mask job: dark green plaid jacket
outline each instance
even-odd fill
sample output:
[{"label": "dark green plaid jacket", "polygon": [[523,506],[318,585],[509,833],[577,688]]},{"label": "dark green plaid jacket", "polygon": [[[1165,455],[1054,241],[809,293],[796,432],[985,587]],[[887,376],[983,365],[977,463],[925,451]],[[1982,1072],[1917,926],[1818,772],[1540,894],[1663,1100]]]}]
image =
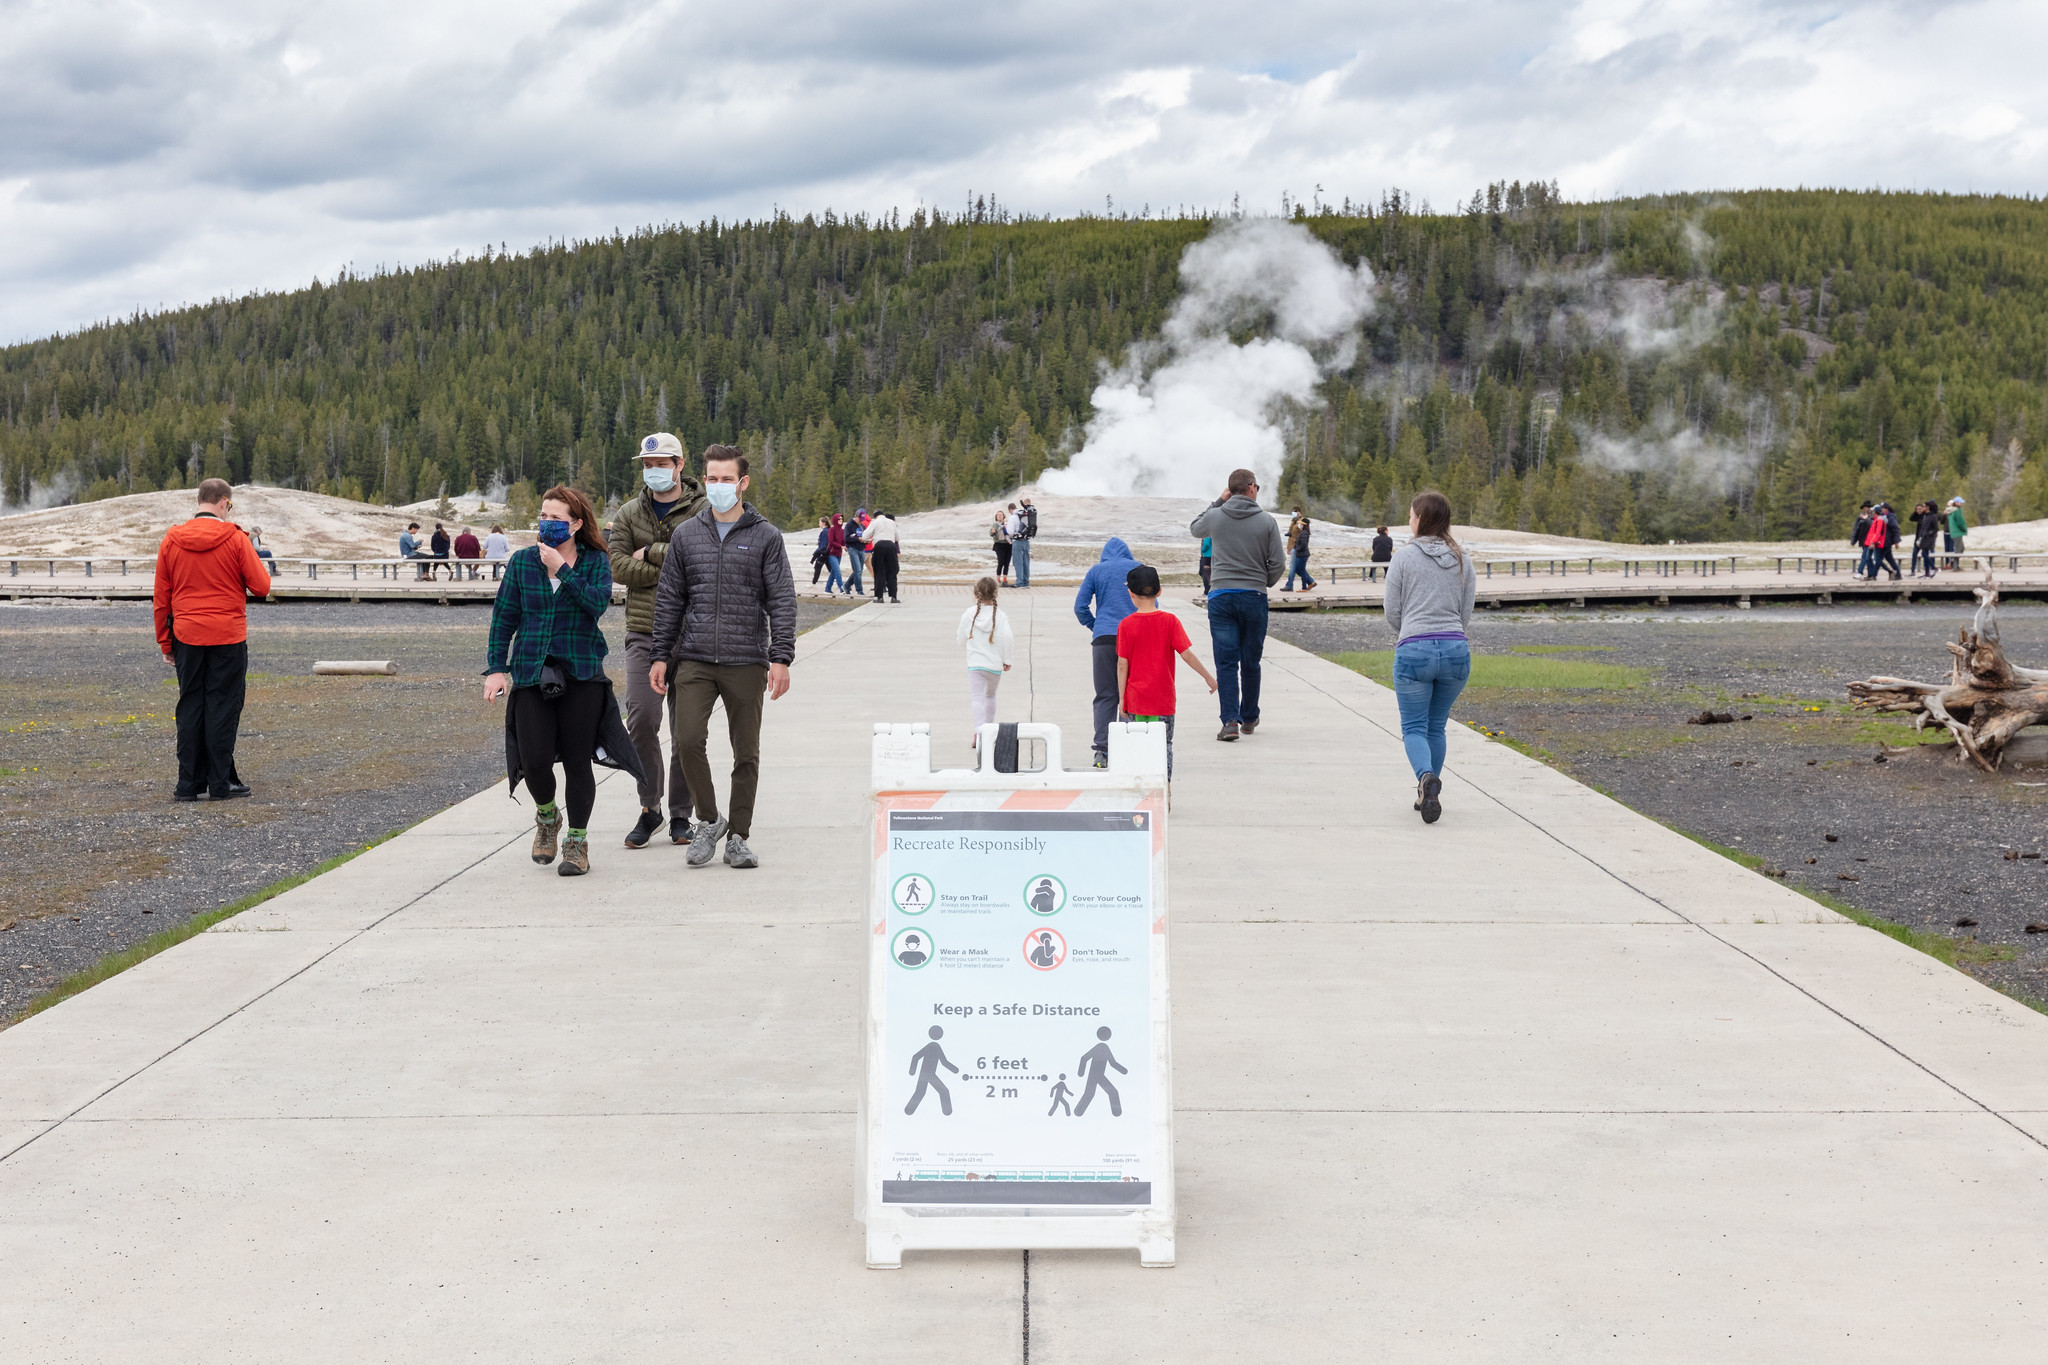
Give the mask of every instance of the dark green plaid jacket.
[{"label": "dark green plaid jacket", "polygon": [[514,687],[538,686],[544,661],[551,655],[561,660],[574,678],[585,681],[603,677],[607,646],[598,622],[611,605],[613,579],[608,556],[580,545],[577,562],[560,573],[560,589],[552,588],[536,547],[525,547],[511,556],[493,608],[485,673],[509,673]]}]

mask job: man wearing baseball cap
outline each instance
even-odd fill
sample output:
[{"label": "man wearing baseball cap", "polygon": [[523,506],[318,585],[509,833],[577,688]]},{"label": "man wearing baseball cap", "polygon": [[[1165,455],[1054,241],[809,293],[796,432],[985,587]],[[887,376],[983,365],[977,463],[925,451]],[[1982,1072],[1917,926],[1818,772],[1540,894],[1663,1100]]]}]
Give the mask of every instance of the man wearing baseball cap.
[{"label": "man wearing baseball cap", "polygon": [[1947,556],[1947,567],[1953,570],[1960,569],[1960,562],[1957,557],[1965,552],[1968,526],[1964,510],[1965,500],[1960,495],[1950,498],[1944,518],[1944,549]]},{"label": "man wearing baseball cap", "polygon": [[[685,472],[685,449],[674,434],[660,431],[643,437],[637,452],[644,488],[620,508],[605,533],[614,580],[626,585],[627,723],[641,763],[639,823],[624,838],[628,849],[642,849],[660,826],[664,786],[659,737],[663,704],[650,685],[649,672],[656,659],[652,642],[656,587],[673,529],[708,505],[700,481]],[[676,741],[672,693],[669,699],[671,741],[667,788],[671,842],[688,843],[693,804]]]}]

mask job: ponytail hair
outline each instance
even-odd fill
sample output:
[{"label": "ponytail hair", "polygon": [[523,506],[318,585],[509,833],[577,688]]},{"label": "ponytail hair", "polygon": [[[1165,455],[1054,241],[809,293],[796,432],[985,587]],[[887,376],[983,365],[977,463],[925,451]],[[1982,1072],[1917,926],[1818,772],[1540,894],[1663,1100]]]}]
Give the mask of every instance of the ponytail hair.
[{"label": "ponytail hair", "polygon": [[1417,494],[1411,502],[1411,512],[1416,518],[1416,538],[1438,538],[1449,548],[1462,565],[1464,557],[1462,549],[1452,535],[1452,509],[1446,495],[1434,490],[1426,490]]},{"label": "ponytail hair", "polygon": [[975,608],[969,631],[970,637],[978,628],[980,612],[984,605],[991,611],[991,623],[987,637],[991,644],[995,640],[998,584],[992,576],[983,576],[973,585]]}]

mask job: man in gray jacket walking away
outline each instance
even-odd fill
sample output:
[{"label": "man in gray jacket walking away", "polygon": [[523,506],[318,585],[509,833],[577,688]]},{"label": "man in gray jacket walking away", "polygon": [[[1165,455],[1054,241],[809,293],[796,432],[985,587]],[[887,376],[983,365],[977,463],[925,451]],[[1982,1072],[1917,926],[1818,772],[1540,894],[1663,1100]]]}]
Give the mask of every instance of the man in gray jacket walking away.
[{"label": "man in gray jacket walking away", "polygon": [[[715,444],[704,451],[704,485],[709,507],[673,530],[656,589],[650,683],[657,694],[675,690],[674,721],[698,820],[686,860],[691,867],[708,865],[725,839],[725,863],[734,868],[759,867],[748,842],[758,783],[763,695],[776,700],[788,690],[795,635],[795,592],[782,533],[740,498],[748,484],[748,460],[736,447]],[[709,717],[716,703],[724,702],[734,759],[728,818],[720,818],[707,752]]]},{"label": "man in gray jacket walking away", "polygon": [[1220,700],[1222,725],[1217,739],[1228,742],[1253,733],[1260,721],[1259,700],[1262,656],[1268,618],[1268,590],[1281,579],[1286,567],[1281,533],[1272,516],[1257,506],[1259,487],[1250,469],[1232,471],[1225,493],[1191,523],[1191,536],[1211,540],[1211,583],[1207,603]]}]

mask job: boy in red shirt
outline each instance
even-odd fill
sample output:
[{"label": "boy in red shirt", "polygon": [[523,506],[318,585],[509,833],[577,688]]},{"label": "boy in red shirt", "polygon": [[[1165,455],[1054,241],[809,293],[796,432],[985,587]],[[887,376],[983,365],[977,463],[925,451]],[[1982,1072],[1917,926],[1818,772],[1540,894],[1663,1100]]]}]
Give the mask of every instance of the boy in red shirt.
[{"label": "boy in red shirt", "polygon": [[1117,638],[1119,708],[1127,722],[1163,721],[1167,728],[1167,761],[1169,781],[1172,773],[1172,739],[1177,706],[1174,659],[1176,654],[1202,677],[1212,694],[1217,690],[1217,679],[1193,652],[1190,639],[1177,615],[1159,610],[1160,580],[1156,568],[1141,564],[1127,573],[1126,583],[1135,610],[1119,624]]}]

